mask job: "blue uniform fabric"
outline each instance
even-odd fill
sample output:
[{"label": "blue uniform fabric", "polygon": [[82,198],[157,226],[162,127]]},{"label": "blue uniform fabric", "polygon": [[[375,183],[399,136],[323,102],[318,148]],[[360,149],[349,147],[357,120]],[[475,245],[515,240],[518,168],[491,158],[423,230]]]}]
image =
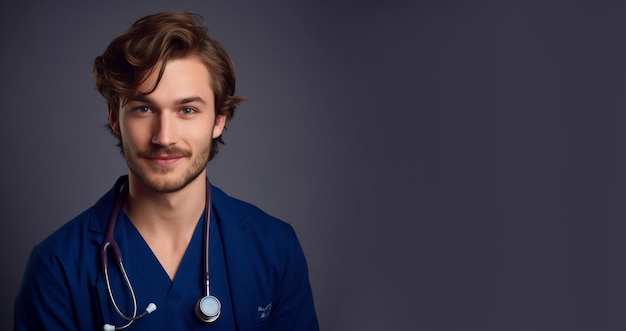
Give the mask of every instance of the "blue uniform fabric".
[{"label": "blue uniform fabric", "polygon": [[[127,216],[122,212],[118,218],[115,234],[116,240],[121,249],[126,271],[134,289],[140,313],[151,302],[156,304],[157,312],[134,322],[129,329],[172,330],[205,330],[204,323],[195,318],[194,308],[199,298],[204,297],[206,289],[203,282],[203,257],[204,215],[202,215],[182,260],[174,281],[171,280],[141,235]],[[220,318],[213,323],[210,330],[217,331],[236,330],[233,314],[221,236],[217,224],[213,220],[210,224],[210,250],[211,294],[220,299],[222,306]],[[109,256],[109,277],[115,300],[123,313],[131,316],[133,309],[130,299],[130,294],[120,272],[116,267],[113,253]],[[98,294],[105,322],[121,327],[127,323],[115,311],[109,300],[105,284],[101,282],[98,286]],[[212,220],[217,219],[213,213]]]},{"label": "blue uniform fabric", "polygon": [[[136,293],[139,311],[143,310],[149,302],[157,303],[157,311],[133,323],[127,330],[319,330],[304,255],[295,233],[290,225],[268,215],[252,205],[228,196],[212,185],[213,213],[210,226],[211,292],[222,301],[222,314],[216,323],[207,325],[195,317],[195,303],[205,292],[202,282],[202,218],[199,222],[173,283],[169,278],[141,236],[124,214],[119,217],[114,237],[121,249],[125,267]],[[15,305],[15,330],[102,330],[104,323],[112,323],[118,326],[125,324],[115,311],[107,296],[100,255],[101,246],[114,202],[120,187],[128,179],[124,176],[93,206],[66,224],[33,249]],[[113,258],[109,256],[109,272],[115,298],[124,313],[132,313],[129,296]]]}]

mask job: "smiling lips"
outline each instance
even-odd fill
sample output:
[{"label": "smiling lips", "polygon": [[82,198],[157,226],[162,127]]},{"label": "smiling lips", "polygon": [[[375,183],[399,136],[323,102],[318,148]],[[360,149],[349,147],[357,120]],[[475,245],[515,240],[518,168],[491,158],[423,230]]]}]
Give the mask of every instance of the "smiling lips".
[{"label": "smiling lips", "polygon": [[177,148],[164,148],[156,149],[157,148],[149,150],[139,153],[139,156],[148,160],[154,165],[162,167],[166,167],[170,166],[174,164],[179,160],[186,157],[189,157],[193,154],[189,151],[184,150]]},{"label": "smiling lips", "polygon": [[175,163],[180,159],[183,157],[181,156],[158,156],[156,157],[147,157],[151,162],[159,166],[160,166],[164,167],[169,166]]},{"label": "smiling lips", "polygon": [[142,153],[141,156],[146,159],[150,161],[154,165],[162,167],[166,167],[170,166],[174,164],[179,160],[186,157],[189,157],[191,153],[187,153],[183,151],[169,151],[165,153],[162,149],[161,151],[154,151],[146,153]]}]

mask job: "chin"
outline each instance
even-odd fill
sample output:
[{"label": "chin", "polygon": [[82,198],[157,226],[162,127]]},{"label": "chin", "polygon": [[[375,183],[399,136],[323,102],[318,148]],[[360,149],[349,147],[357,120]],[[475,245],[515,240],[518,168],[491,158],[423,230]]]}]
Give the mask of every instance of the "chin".
[{"label": "chin", "polygon": [[159,193],[175,193],[185,188],[202,174],[202,171],[190,172],[183,174],[176,174],[172,173],[162,174],[151,174],[132,172],[144,186],[153,191]]}]

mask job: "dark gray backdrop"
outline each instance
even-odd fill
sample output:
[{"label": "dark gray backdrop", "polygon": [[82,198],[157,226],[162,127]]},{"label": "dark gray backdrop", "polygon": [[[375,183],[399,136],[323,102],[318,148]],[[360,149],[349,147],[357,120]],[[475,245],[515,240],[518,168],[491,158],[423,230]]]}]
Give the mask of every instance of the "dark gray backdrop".
[{"label": "dark gray backdrop", "polygon": [[94,90],[90,76],[91,60],[138,17],[161,10],[178,9],[196,11],[206,16],[211,32],[226,45],[237,67],[240,93],[248,97],[225,134],[226,145],[208,169],[213,182],[233,195],[249,201],[295,226],[308,259],[320,324],[326,330],[626,330],[626,174],[625,106],[626,6],[618,2],[572,1],[342,1],[222,3],[217,1],[64,2],[0,1],[0,172],[1,184],[0,225],[2,261],[0,330],[12,326],[12,305],[31,246],[95,201],[126,168],[106,129],[106,104]]}]

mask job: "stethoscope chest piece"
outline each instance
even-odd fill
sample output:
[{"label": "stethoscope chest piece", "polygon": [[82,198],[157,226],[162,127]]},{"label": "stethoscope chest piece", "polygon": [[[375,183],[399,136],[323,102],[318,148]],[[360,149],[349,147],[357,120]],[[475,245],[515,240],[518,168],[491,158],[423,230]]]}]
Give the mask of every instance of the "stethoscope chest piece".
[{"label": "stethoscope chest piece", "polygon": [[221,311],[221,304],[219,300],[215,297],[211,295],[207,295],[199,300],[196,306],[196,314],[199,319],[207,323],[211,323],[217,320],[220,315]]}]

